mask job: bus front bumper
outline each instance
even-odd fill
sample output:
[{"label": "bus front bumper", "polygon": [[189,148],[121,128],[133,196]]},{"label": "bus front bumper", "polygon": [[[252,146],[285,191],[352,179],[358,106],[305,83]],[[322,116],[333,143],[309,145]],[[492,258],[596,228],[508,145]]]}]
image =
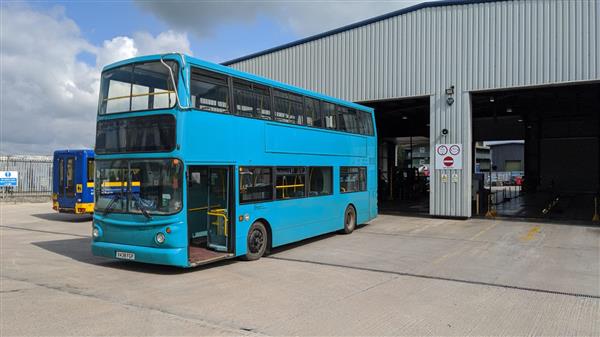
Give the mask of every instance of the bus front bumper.
[{"label": "bus front bumper", "polygon": [[[138,246],[101,242],[92,242],[92,251],[93,255],[98,256],[127,261],[133,261],[154,264],[169,265],[181,267],[189,267],[186,248],[158,248]],[[118,258],[117,254],[119,251],[119,255],[129,257],[127,258]]]},{"label": "bus front bumper", "polygon": [[80,214],[93,213],[94,209],[94,203],[76,203],[75,206],[75,212],[76,214]]}]

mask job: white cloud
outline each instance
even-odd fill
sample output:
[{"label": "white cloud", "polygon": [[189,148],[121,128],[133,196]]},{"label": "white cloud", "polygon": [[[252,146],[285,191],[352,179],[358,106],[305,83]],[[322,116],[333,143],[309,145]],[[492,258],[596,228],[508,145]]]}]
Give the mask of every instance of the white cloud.
[{"label": "white cloud", "polygon": [[[59,148],[93,147],[95,134],[95,120],[98,97],[100,70],[104,65],[137,55],[179,51],[191,54],[189,41],[186,34],[169,31],[154,36],[145,32],[134,33],[132,37],[118,36],[95,46],[82,37],[78,26],[59,9],[43,12],[23,6],[1,6],[0,50],[0,153],[23,153],[48,154]],[[77,55],[84,52],[96,55],[96,65],[90,65],[77,59]]]},{"label": "white cloud", "polygon": [[256,21],[259,16],[265,16],[276,21],[283,27],[289,29],[299,36],[303,37],[350,24],[423,2],[425,0],[398,0],[354,1],[331,0],[327,1],[305,0],[272,1],[268,0],[248,1],[193,1],[167,2],[136,0],[139,7],[154,14],[174,27],[193,32],[200,37],[205,37],[212,34],[224,24],[239,23],[247,24]]}]

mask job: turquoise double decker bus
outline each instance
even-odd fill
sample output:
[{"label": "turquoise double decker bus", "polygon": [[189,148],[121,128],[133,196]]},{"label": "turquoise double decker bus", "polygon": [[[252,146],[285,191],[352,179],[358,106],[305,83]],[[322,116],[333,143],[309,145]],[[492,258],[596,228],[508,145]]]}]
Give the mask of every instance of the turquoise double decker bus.
[{"label": "turquoise double decker bus", "polygon": [[258,259],[274,247],[335,231],[351,233],[358,224],[367,222],[377,216],[376,141],[373,109],[179,54],[139,57],[115,63],[103,68],[96,133],[95,209],[92,232],[92,254],[109,258],[185,267],[190,267],[228,258],[240,257],[250,260]]}]

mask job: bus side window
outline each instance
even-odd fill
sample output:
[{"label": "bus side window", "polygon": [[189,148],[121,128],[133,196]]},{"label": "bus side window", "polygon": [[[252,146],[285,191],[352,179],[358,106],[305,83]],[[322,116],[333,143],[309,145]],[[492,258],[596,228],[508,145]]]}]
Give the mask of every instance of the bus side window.
[{"label": "bus side window", "polygon": [[273,90],[274,102],[274,117],[276,121],[293,124],[304,125],[303,101],[301,96],[278,90]]},{"label": "bus side window", "polygon": [[276,199],[288,199],[305,197],[305,179],[306,167],[278,167],[276,170]]},{"label": "bus side window", "polygon": [[304,113],[306,117],[306,123],[308,126],[323,127],[323,125],[320,116],[319,101],[305,96],[304,105]]},{"label": "bus side window", "polygon": [[340,191],[343,193],[351,192],[366,191],[366,184],[367,180],[366,173],[366,167],[340,167]]},{"label": "bus side window", "polygon": [[357,117],[356,110],[341,106],[337,106],[339,130],[354,133],[359,133]]},{"label": "bus side window", "polygon": [[372,116],[370,113],[362,111],[358,111],[358,116],[359,116],[358,120],[359,126],[358,124],[359,133],[365,135],[373,135],[373,131]]},{"label": "bus side window", "polygon": [[268,87],[263,86],[256,84],[239,80],[234,80],[233,85],[235,108],[235,114],[242,116],[271,120],[271,100],[270,91]]},{"label": "bus side window", "polygon": [[309,196],[331,195],[333,190],[332,185],[333,181],[332,167],[309,167],[309,176],[308,180],[309,190]]},{"label": "bus side window", "polygon": [[244,203],[262,201],[268,201],[272,200],[273,193],[272,174],[272,169],[268,167],[239,167],[239,183],[240,203]]},{"label": "bus side window", "polygon": [[336,129],[337,125],[336,118],[336,105],[326,102],[322,102],[321,106],[321,110],[323,121],[324,122],[323,127],[330,129]]},{"label": "bus side window", "polygon": [[192,103],[194,108],[206,111],[222,113],[229,113],[230,103],[228,81],[227,76],[210,72],[195,68],[192,68],[192,72],[190,86]]}]

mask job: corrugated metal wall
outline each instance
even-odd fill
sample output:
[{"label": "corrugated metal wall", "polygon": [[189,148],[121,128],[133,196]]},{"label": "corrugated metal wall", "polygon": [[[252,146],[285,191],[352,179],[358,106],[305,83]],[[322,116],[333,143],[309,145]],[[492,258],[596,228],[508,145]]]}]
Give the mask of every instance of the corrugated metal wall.
[{"label": "corrugated metal wall", "polygon": [[[436,143],[462,143],[465,151],[464,166],[458,183],[442,183],[440,173],[445,172],[433,170],[430,204],[430,214],[449,216],[471,216],[471,124],[470,91],[540,85],[577,81],[600,80],[600,0],[515,0],[424,8],[347,31],[230,65],[238,69],[355,102],[426,95],[431,95],[431,151]],[[445,88],[455,85],[455,102],[451,107],[446,104]],[[443,138],[440,131],[445,128],[451,132]]]}]

